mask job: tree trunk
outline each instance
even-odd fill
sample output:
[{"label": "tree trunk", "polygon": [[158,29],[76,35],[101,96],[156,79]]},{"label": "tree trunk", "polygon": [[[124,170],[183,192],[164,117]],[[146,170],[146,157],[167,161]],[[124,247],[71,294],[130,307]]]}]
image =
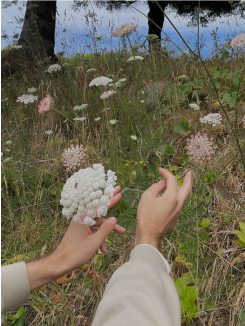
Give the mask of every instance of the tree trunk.
[{"label": "tree trunk", "polygon": [[37,59],[39,60],[44,58],[51,57],[52,62],[55,57],[54,53],[55,39],[55,31],[56,9],[56,1],[27,1],[27,5],[24,19],[24,23],[19,40],[18,41],[18,45],[22,45],[21,54],[22,54],[30,59]]},{"label": "tree trunk", "polygon": [[[159,38],[152,42],[153,49],[161,49],[161,31],[163,27],[164,19],[164,15],[160,9],[154,1],[148,1],[149,8],[150,10],[148,14],[148,18],[151,20],[148,20],[148,34],[154,34],[158,36],[158,37]],[[167,6],[169,1],[158,1],[159,4],[164,11]]]}]

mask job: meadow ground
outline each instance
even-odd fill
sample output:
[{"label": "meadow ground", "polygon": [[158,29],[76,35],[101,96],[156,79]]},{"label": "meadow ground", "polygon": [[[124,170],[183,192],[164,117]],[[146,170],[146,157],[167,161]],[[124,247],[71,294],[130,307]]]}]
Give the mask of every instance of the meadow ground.
[{"label": "meadow ground", "polygon": [[[184,54],[177,56],[166,50],[149,53],[141,60],[126,61],[131,55],[128,50],[115,51],[107,53],[78,54],[70,58],[58,57],[59,71],[50,73],[46,72],[50,64],[46,62],[27,63],[14,73],[2,76],[2,265],[22,260],[38,259],[55,249],[67,229],[68,221],[61,213],[60,196],[64,182],[74,172],[66,170],[62,163],[62,151],[72,145],[82,144],[86,150],[86,157],[80,168],[90,167],[95,163],[101,163],[108,169],[115,171],[123,191],[122,201],[109,211],[109,216],[116,216],[119,224],[128,229],[125,235],[112,234],[107,240],[108,252],[105,256],[100,253],[90,262],[72,273],[33,292],[30,301],[25,304],[26,325],[90,325],[94,313],[112,273],[127,260],[133,247],[137,207],[142,192],[159,179],[158,168],[163,166],[177,176],[180,186],[186,170],[193,169],[193,191],[182,210],[177,227],[162,241],[162,252],[172,267],[171,276],[174,280],[181,299],[183,325],[242,325],[245,319],[244,247],[242,228],[245,217],[245,99],[244,58],[218,52],[213,57],[202,62],[195,56]],[[48,112],[38,113],[38,102],[48,94],[54,99]],[[39,99],[27,104],[16,101],[32,87],[36,88],[33,94]],[[113,80],[106,86],[89,86],[90,81],[99,76],[107,76]],[[153,82],[164,85],[162,92],[155,92],[153,105],[148,104]],[[199,119],[212,113],[220,113],[211,124],[203,123]],[[117,92],[104,100],[99,96],[109,89]],[[87,103],[87,108],[73,109]],[[12,315],[21,307],[12,310]],[[208,138],[201,138],[206,133]],[[74,120],[83,117],[87,119]],[[116,84],[121,79],[126,79]]]}]

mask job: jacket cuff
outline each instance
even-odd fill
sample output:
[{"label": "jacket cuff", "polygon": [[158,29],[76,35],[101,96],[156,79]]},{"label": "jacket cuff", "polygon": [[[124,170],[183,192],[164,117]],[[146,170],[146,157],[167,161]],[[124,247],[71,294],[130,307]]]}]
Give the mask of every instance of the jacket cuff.
[{"label": "jacket cuff", "polygon": [[30,287],[28,274],[26,266],[26,263],[23,261],[17,263],[4,266],[1,267],[1,272],[2,274],[1,279],[2,279],[1,283],[2,291],[1,295],[4,303],[4,312],[8,311],[14,307],[23,303],[29,300],[30,296]]},{"label": "jacket cuff", "polygon": [[146,260],[153,265],[159,270],[161,270],[169,274],[171,270],[171,269],[167,261],[159,251],[154,247],[148,244],[140,244],[135,247],[131,252],[129,261],[142,260]]}]

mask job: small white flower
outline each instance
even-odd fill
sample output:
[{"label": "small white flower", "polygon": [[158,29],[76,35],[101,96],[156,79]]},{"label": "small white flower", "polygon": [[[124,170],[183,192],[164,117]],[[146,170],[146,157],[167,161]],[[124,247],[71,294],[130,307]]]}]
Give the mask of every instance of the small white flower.
[{"label": "small white flower", "polygon": [[183,56],[190,57],[190,52],[187,51],[183,51],[182,54]]},{"label": "small white flower", "polygon": [[101,76],[99,77],[98,77],[94,79],[90,82],[89,87],[94,86],[103,86],[101,85],[105,86],[109,83],[113,81],[113,80],[107,77]]},{"label": "small white flower", "polygon": [[4,159],[3,162],[4,163],[5,163],[9,162],[12,158],[13,157],[8,157]]},{"label": "small white flower", "polygon": [[95,121],[97,121],[101,120],[101,117],[97,117],[96,119],[95,117]]},{"label": "small white flower", "polygon": [[77,117],[72,119],[75,121],[83,121],[87,119],[86,117]]},{"label": "small white flower", "polygon": [[27,92],[28,90],[28,93],[33,93],[37,91],[37,89],[33,87],[32,88],[28,88]]},{"label": "small white flower", "polygon": [[58,64],[54,64],[50,66],[49,67],[47,70],[48,73],[51,73],[56,72],[61,70],[61,66]]},{"label": "small white flower", "polygon": [[211,124],[213,126],[220,125],[222,121],[222,115],[219,113],[212,113],[210,114],[209,114],[203,117],[201,117],[199,121],[202,123],[209,124]]},{"label": "small white flower", "polygon": [[126,81],[128,79],[124,78],[121,78],[123,79],[119,79],[118,82],[122,83]]},{"label": "small white flower", "polygon": [[49,135],[53,134],[53,131],[52,130],[49,130],[45,131],[46,136],[47,135]]},{"label": "small white flower", "polygon": [[116,124],[117,120],[110,120],[110,122],[109,120],[110,124]]},{"label": "small white flower", "polygon": [[140,103],[143,103],[141,104],[145,103],[145,100],[141,100]]},{"label": "small white flower", "polygon": [[135,135],[131,135],[131,139],[136,140],[137,140],[137,136]]},{"label": "small white flower", "polygon": [[88,15],[91,19],[92,18],[98,15],[95,14],[97,13],[91,12],[89,12]]},{"label": "small white flower", "polygon": [[10,140],[6,141],[6,143],[7,145],[11,145],[13,143],[11,142],[13,141]]},{"label": "small white flower", "polygon": [[88,104],[83,104],[79,106],[75,106],[73,109],[73,110],[78,111],[82,110],[88,107]]},{"label": "small white flower", "polygon": [[92,69],[88,69],[87,72],[88,73],[93,71],[97,71],[96,70],[95,68],[90,68]]},{"label": "small white flower", "polygon": [[28,95],[25,94],[23,95],[16,100],[16,102],[20,102],[26,104],[33,103],[35,103],[33,102],[38,100],[38,96],[33,96],[35,95],[31,94]]},{"label": "small white flower", "polygon": [[145,59],[141,56],[132,56],[126,61],[128,62],[138,60],[143,60]]},{"label": "small white flower", "polygon": [[190,108],[194,110],[194,111],[199,110],[199,106],[195,103],[190,103],[189,106]]}]

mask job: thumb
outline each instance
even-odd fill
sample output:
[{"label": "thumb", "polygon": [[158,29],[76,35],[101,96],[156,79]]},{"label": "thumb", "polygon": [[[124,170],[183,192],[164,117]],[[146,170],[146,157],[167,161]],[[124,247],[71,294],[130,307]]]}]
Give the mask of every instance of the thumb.
[{"label": "thumb", "polygon": [[110,235],[114,228],[117,222],[116,218],[114,217],[110,217],[112,218],[109,218],[101,225],[99,230],[92,236],[93,238],[93,244],[98,248],[100,248],[101,245],[106,238]]}]

